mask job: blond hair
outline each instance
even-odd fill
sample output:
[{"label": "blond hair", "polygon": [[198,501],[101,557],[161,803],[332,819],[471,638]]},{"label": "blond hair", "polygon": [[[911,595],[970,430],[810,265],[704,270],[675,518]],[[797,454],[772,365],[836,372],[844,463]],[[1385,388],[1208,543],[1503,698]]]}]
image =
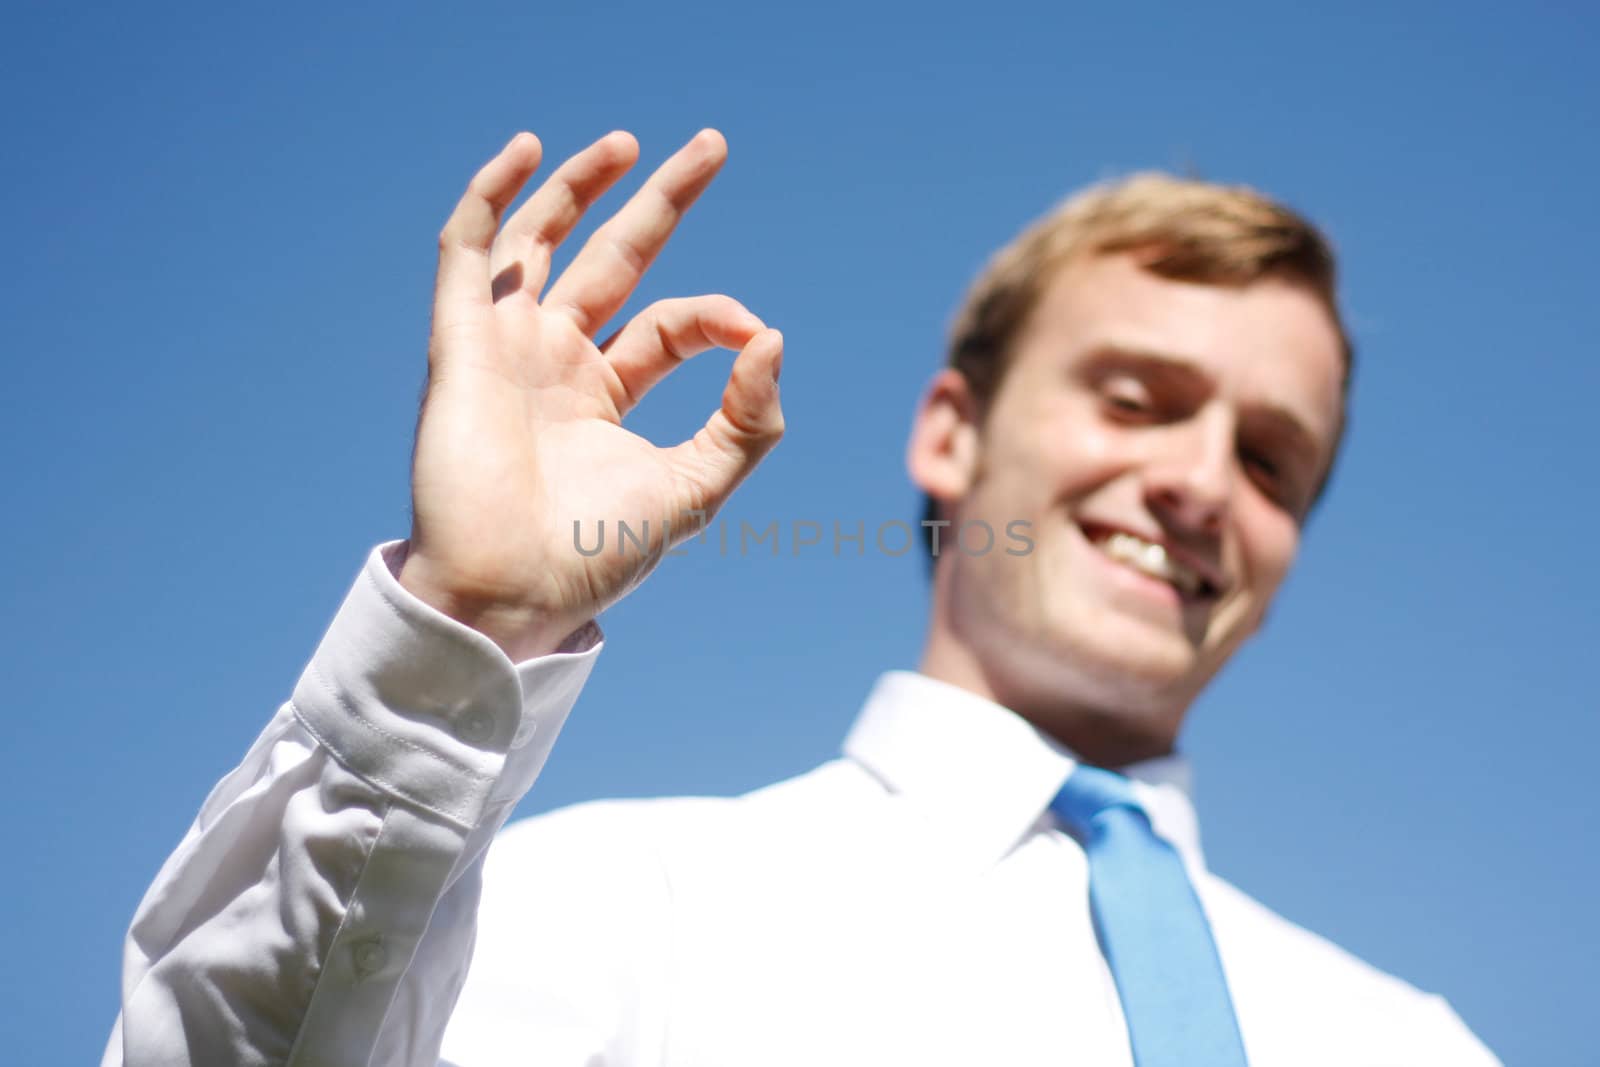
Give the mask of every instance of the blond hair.
[{"label": "blond hair", "polygon": [[[1337,303],[1337,262],[1331,244],[1314,224],[1288,207],[1252,189],[1147,172],[1090,187],[1070,197],[996,253],[971,286],[953,321],[947,363],[964,376],[983,414],[997,390],[1015,342],[1047,288],[1072,260],[1129,251],[1137,255],[1142,268],[1167,279],[1223,286],[1242,286],[1273,277],[1307,287],[1326,307],[1339,334],[1344,360],[1343,387],[1347,394],[1354,352]],[[925,497],[925,519],[938,517],[936,501]],[[1319,498],[1330,469],[1317,488]]]}]

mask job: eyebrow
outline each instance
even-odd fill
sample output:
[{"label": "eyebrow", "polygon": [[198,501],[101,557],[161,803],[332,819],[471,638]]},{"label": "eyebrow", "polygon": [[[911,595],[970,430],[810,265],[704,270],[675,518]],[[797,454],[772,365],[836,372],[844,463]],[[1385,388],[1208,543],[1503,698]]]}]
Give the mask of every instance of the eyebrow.
[{"label": "eyebrow", "polygon": [[[1084,362],[1085,369],[1092,371],[1110,366],[1136,367],[1147,373],[1153,371],[1165,377],[1183,379],[1190,387],[1203,386],[1208,392],[1214,387],[1214,378],[1198,362],[1163,352],[1124,344],[1108,343],[1096,347]],[[1289,439],[1291,446],[1303,450],[1309,459],[1316,461],[1323,451],[1315,436],[1300,417],[1290,410],[1277,404],[1252,405],[1247,414],[1249,421],[1266,422],[1272,431]]]}]

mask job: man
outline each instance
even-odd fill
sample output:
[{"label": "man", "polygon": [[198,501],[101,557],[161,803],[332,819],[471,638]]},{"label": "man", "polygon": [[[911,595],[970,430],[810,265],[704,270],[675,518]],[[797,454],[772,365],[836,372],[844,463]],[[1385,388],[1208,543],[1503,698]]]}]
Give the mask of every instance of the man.
[{"label": "man", "polygon": [[[595,616],[638,585],[669,545],[659,536],[646,551],[576,552],[574,522],[671,518],[674,541],[705,524],[780,437],[781,336],[728,297],[656,303],[599,346],[598,337],[726,155],[721,136],[706,130],[670,159],[545,290],[552,251],[638,154],[629,136],[612,133],[566,163],[500,225],[540,158],[538,141],[523,133],[477,175],[442,233],[427,395],[414,452],[412,537],[375,553],[295,691],[239,767],[216,790],[141,906],[128,938],[123,1007],[106,1063],[278,1063],[495,1064],[993,1063],[1188,1064],[1494,1064],[1449,1008],[1282,920],[1206,871],[1175,737],[1194,697],[1263,619],[1338,449],[1350,353],[1335,303],[1332,253],[1310,224],[1250,191],[1147,176],[1083,194],[1003,250],[976,285],[957,323],[951,361],[922,400],[907,456],[937,540],[928,638],[920,672],[884,676],[836,761],[742,799],[593,803],[520,824],[485,849],[542,764],[599,651]],[[679,361],[712,346],[740,349],[719,408],[691,441],[661,450],[621,429],[621,418]],[[983,551],[984,530],[1022,534]]]}]

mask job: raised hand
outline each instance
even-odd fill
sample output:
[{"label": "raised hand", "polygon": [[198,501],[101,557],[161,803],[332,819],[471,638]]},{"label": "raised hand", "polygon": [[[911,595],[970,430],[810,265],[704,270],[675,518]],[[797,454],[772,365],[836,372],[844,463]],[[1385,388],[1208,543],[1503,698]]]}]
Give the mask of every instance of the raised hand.
[{"label": "raised hand", "polygon": [[[628,133],[611,133],[564,163],[501,227],[501,217],[540,163],[541,145],[530,133],[519,134],[476,175],[441,233],[428,375],[413,461],[413,529],[400,580],[416,596],[491,637],[515,660],[551,650],[566,636],[637,585],[665,552],[661,521],[670,519],[674,544],[695,533],[783,435],[777,381],[782,359],[782,336],[728,296],[702,296],[663,301],[646,308],[601,346],[594,338],[627,299],[685,212],[712,180],[727,156],[722,135],[706,129],[665,162],[631,200],[599,229],[541,299],[554,251],[590,206],[636,162],[639,147]],[[714,346],[740,350],[717,409],[692,439],[661,449],[620,426],[624,415],[679,362]],[[600,519],[650,525],[652,549],[582,555],[575,546],[573,523],[579,520],[591,545]]]}]

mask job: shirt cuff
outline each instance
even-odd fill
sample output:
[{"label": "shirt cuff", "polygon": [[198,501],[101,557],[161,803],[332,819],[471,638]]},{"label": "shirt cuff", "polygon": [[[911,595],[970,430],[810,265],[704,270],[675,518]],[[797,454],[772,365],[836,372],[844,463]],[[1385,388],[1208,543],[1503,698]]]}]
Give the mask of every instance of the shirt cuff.
[{"label": "shirt cuff", "polygon": [[427,605],[403,588],[395,577],[407,546],[403,541],[375,547],[295,689],[290,703],[303,726],[342,764],[389,795],[468,830],[529,788],[586,680],[603,645],[601,631],[592,621],[573,633],[555,653],[514,664],[492,640]]}]

